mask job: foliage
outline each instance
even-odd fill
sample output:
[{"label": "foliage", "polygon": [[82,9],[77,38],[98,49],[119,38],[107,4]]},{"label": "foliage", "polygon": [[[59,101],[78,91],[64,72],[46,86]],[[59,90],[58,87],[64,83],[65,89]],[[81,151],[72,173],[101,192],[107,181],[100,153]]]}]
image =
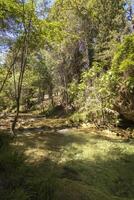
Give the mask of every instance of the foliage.
[{"label": "foliage", "polygon": [[[15,101],[16,97],[15,81],[18,82],[20,77],[22,57],[21,50],[23,48],[25,35],[25,28],[29,34],[27,35],[26,56],[26,64],[25,68],[20,101],[21,107],[21,111],[28,111],[39,108],[38,103],[42,108],[41,112],[44,112],[45,98],[49,98],[52,108],[60,104],[67,110],[76,110],[76,113],[86,113],[86,120],[102,123],[118,124],[118,115],[123,113],[120,108],[119,104],[125,106],[125,110],[129,108],[133,113],[132,103],[133,87],[133,36],[128,29],[128,21],[125,15],[128,15],[127,4],[128,2],[124,0],[119,1],[113,0],[107,1],[97,0],[87,1],[65,0],[64,2],[60,0],[55,1],[50,8],[46,0],[44,6],[39,2],[35,2],[31,0],[24,3],[12,0],[13,1],[1,1],[2,12],[0,16],[3,22],[2,30],[11,34],[7,37],[11,42],[12,34],[16,34],[10,44],[10,49],[6,56],[5,62],[2,66],[1,83],[2,84],[9,68],[13,61],[17,53],[17,58],[15,61],[14,67],[9,74],[4,89],[1,94],[1,111],[6,109],[13,111],[16,105]],[[13,21],[13,26],[11,27]]]}]

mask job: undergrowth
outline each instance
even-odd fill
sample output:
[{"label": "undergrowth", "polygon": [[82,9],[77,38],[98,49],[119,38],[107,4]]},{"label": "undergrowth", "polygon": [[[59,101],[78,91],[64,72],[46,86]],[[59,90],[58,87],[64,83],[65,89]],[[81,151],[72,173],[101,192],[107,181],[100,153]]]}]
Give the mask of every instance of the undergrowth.
[{"label": "undergrowth", "polygon": [[[35,141],[31,136],[27,135],[24,141],[24,134],[15,139],[11,139],[7,134],[0,134],[0,199],[4,200],[77,200],[133,200],[134,194],[134,176],[133,172],[134,166],[134,155],[133,140],[129,143],[125,143],[117,138],[110,139],[98,134],[94,134],[91,130],[87,131],[72,130],[61,133],[42,133],[42,135],[38,135],[37,133],[33,133],[35,137]],[[43,158],[36,162],[28,162],[28,156],[25,155],[25,145],[27,144],[27,148],[35,148],[43,143],[44,140],[46,142],[43,148],[47,151],[49,150],[50,154],[47,158]],[[11,145],[18,141],[22,139],[24,143],[22,147]],[[32,139],[33,143],[26,143],[31,141]]]}]

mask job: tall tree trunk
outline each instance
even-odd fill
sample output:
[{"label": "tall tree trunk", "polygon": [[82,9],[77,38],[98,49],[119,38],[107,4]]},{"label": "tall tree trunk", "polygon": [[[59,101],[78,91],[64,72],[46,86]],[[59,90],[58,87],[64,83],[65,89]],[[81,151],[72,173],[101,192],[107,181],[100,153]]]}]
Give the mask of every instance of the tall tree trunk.
[{"label": "tall tree trunk", "polygon": [[17,106],[16,110],[16,114],[14,118],[14,120],[12,124],[11,131],[14,136],[15,134],[15,130],[16,124],[18,120],[19,114],[20,105],[20,101],[18,97],[17,100],[17,104],[16,108]]},{"label": "tall tree trunk", "polygon": [[[29,38],[31,26],[31,24],[32,14],[29,20],[29,22],[27,26],[25,23],[25,4],[24,0],[23,1],[23,17],[24,33],[22,47],[21,57],[20,70],[19,78],[17,84],[17,89],[16,86],[15,73],[14,75],[14,79],[15,93],[18,93],[14,95],[16,96],[16,114],[13,121],[11,128],[11,131],[14,136],[15,134],[15,130],[16,124],[18,120],[20,108],[20,103],[21,95],[23,80],[24,75],[27,62],[27,58],[29,42]],[[33,4],[33,0],[32,0],[32,2]]]},{"label": "tall tree trunk", "polygon": [[52,84],[50,84],[49,89],[49,99],[51,100],[51,104],[53,108],[54,107],[54,103],[53,94],[53,88]]},{"label": "tall tree trunk", "polygon": [[[18,82],[17,87],[16,89],[16,84],[15,75],[14,78],[15,94],[16,100],[16,114],[14,118],[14,120],[12,124],[11,130],[12,134],[16,135],[15,134],[15,130],[16,124],[18,120],[20,108],[20,101],[22,88],[23,80],[24,75],[26,66],[27,58],[27,50],[28,46],[27,41],[27,36],[25,36],[24,41],[24,45],[22,49],[21,62],[20,73]],[[17,94],[15,93],[17,92]],[[16,90],[17,88],[17,91]]]}]

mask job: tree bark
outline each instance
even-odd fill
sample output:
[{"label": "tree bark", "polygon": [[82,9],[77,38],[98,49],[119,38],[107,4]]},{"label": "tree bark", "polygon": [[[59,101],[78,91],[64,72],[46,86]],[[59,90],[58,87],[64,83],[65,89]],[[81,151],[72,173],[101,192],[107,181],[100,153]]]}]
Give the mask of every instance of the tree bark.
[{"label": "tree bark", "polygon": [[[15,93],[16,99],[16,114],[13,121],[11,128],[11,132],[14,136],[15,134],[15,128],[18,120],[20,109],[20,101],[22,88],[23,80],[24,75],[27,62],[27,58],[29,42],[29,38],[31,26],[31,24],[32,14],[29,20],[28,27],[25,23],[25,10],[24,6],[25,2],[23,0],[23,17],[24,33],[24,37],[23,35],[24,39],[22,45],[21,61],[20,68],[20,72],[18,81],[17,86],[17,88],[16,87],[16,80],[15,83],[15,91],[18,93],[16,95]],[[32,2],[33,4],[33,1]],[[17,92],[16,90],[17,89]]]}]

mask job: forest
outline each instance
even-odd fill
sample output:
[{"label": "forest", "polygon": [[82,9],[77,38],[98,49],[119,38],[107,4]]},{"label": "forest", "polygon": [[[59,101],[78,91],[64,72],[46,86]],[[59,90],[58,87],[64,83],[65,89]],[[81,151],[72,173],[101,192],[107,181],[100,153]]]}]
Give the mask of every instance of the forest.
[{"label": "forest", "polygon": [[134,0],[0,0],[0,200],[123,200],[134,200],[134,82]]}]

